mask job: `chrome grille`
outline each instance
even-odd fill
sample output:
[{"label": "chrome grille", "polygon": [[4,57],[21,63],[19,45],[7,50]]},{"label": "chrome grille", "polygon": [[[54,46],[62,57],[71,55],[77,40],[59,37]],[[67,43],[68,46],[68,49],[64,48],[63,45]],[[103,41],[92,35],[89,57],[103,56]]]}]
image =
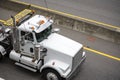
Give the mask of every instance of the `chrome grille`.
[{"label": "chrome grille", "polygon": [[82,58],[83,48],[81,48],[73,58],[73,62],[72,69],[73,70],[77,67],[80,62]]}]

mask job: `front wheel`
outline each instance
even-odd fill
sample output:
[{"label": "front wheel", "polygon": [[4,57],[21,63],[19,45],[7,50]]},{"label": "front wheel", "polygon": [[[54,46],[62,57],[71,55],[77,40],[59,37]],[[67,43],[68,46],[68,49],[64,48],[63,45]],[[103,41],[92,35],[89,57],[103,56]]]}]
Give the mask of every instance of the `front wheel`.
[{"label": "front wheel", "polygon": [[3,56],[0,52],[0,62],[2,60]]},{"label": "front wheel", "polygon": [[62,80],[62,79],[58,72],[52,69],[46,69],[45,71],[44,69],[43,76],[42,77],[46,80]]}]

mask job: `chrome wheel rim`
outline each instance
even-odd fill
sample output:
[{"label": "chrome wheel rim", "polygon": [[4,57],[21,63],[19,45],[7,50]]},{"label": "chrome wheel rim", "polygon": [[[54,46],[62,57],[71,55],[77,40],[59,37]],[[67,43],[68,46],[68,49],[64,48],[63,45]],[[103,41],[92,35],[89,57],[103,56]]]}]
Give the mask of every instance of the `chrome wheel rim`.
[{"label": "chrome wheel rim", "polygon": [[58,80],[58,78],[55,74],[50,72],[50,73],[47,74],[47,80]]}]

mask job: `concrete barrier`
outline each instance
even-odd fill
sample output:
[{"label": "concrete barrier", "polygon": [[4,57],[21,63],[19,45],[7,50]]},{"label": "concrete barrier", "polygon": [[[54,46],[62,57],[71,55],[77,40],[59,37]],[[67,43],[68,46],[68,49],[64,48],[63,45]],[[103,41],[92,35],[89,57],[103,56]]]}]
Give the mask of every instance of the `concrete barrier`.
[{"label": "concrete barrier", "polygon": [[[76,16],[69,14],[65,13],[50,9],[49,9],[35,5],[31,4],[18,1],[14,0],[6,1],[2,0],[2,2],[1,1],[0,6],[8,9],[13,10],[18,12],[26,8],[30,8],[35,10],[36,12],[36,13],[44,15],[50,17],[56,22],[53,23],[70,29],[71,29],[82,32],[98,37],[103,39],[111,41],[116,43],[120,43],[120,27],[113,26],[108,24],[103,23],[92,20],[87,19],[79,17],[80,16]],[[3,1],[4,3],[3,5],[2,3]]]}]

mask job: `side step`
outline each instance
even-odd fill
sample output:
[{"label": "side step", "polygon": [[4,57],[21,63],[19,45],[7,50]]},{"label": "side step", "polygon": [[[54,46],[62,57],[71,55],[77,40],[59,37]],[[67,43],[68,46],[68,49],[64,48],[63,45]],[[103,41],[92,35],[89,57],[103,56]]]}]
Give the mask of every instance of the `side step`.
[{"label": "side step", "polygon": [[28,66],[25,65],[17,62],[16,61],[15,65],[22,67],[31,71],[36,72],[37,72],[37,70]]}]

